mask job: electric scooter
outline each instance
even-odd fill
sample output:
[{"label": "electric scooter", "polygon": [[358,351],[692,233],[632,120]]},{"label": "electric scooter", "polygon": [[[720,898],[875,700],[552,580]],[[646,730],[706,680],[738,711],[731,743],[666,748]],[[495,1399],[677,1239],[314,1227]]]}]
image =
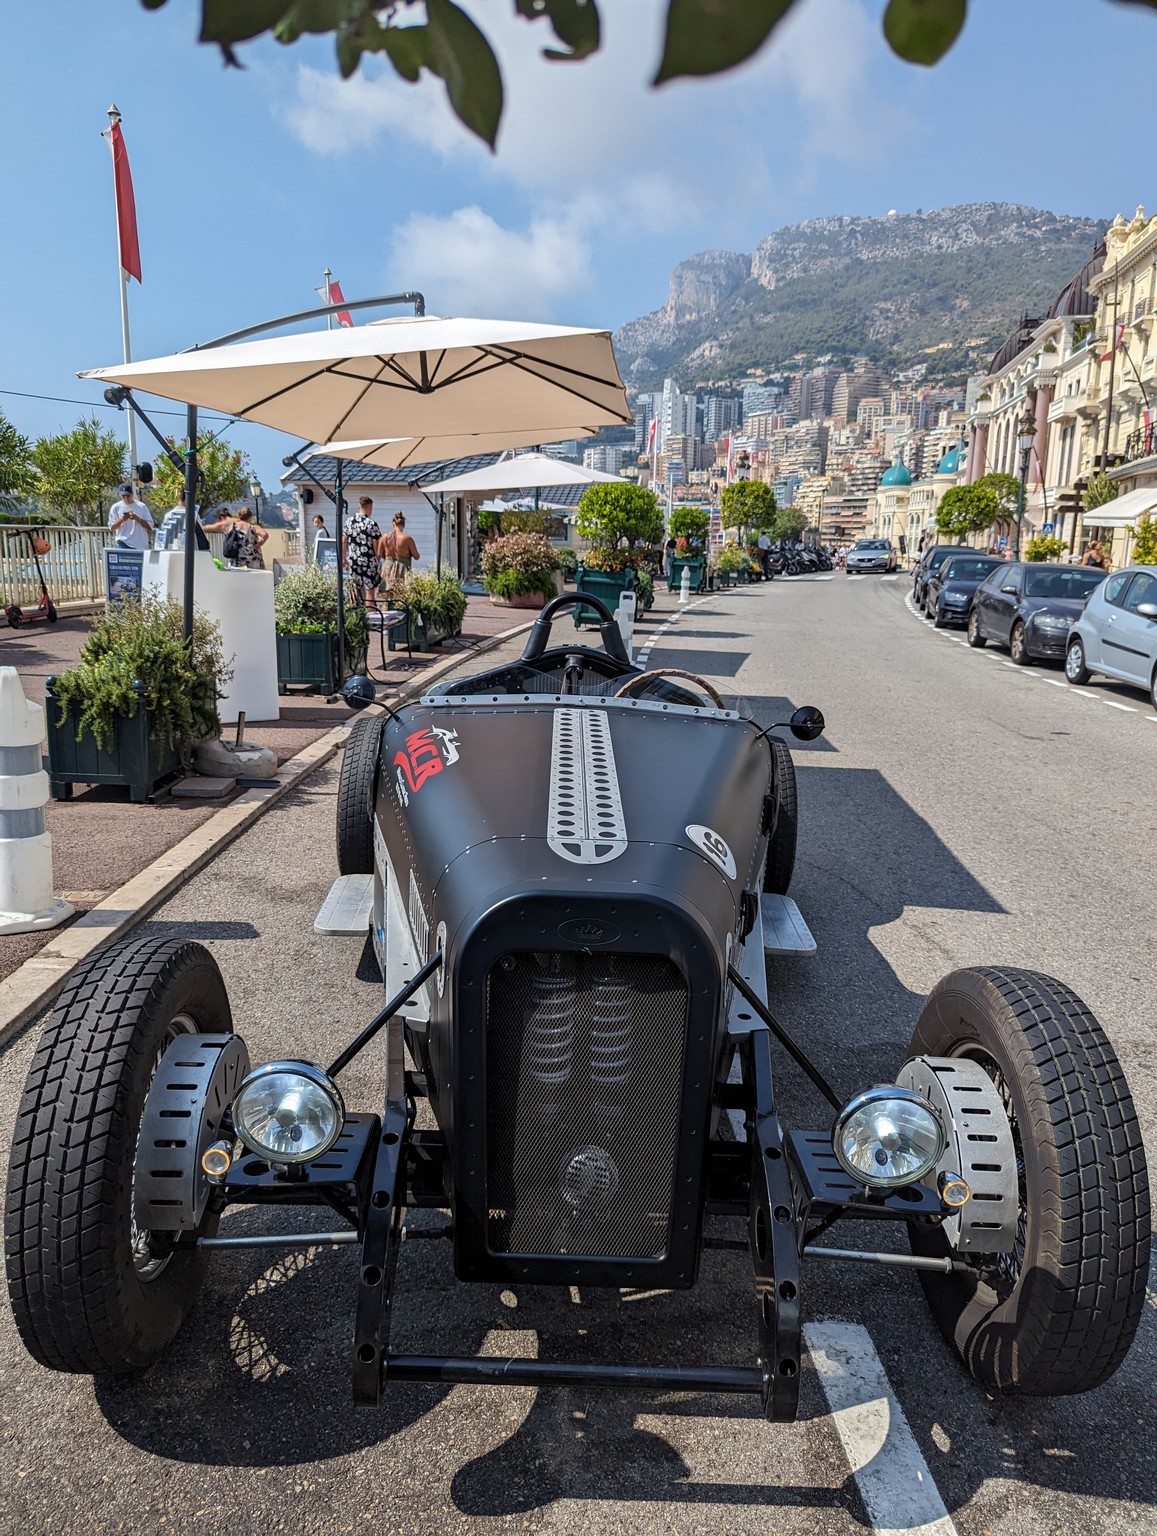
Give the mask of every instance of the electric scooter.
[{"label": "electric scooter", "polygon": [[57,620],[57,611],[48,590],[40,563],[40,555],[48,552],[50,546],[46,538],[29,530],[25,530],[39,581],[42,595],[38,606],[26,611],[16,604],[9,605],[5,611],[9,627],[16,628],[26,623],[44,622],[54,624]]}]

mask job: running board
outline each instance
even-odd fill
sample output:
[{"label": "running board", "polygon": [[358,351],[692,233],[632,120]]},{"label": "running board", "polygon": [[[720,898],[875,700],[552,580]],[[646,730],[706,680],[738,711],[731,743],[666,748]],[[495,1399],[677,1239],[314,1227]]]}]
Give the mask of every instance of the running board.
[{"label": "running board", "polygon": [[338,877],[334,882],[313,924],[315,932],[338,936],[364,937],[368,933],[373,902],[373,874],[352,874]]},{"label": "running board", "polygon": [[770,956],[813,956],[817,950],[816,942],[794,901],[786,896],[764,893],[760,901],[764,953]]}]

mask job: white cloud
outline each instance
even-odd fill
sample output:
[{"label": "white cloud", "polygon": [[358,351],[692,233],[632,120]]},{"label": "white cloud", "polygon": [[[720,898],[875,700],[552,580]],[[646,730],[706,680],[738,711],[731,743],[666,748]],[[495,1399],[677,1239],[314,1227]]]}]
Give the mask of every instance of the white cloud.
[{"label": "white cloud", "polygon": [[397,286],[412,285],[420,273],[422,288],[437,297],[438,313],[501,317],[529,314],[545,319],[557,313],[561,305],[591,286],[590,247],[567,222],[548,217],[534,218],[523,232],[505,228],[477,206],[469,206],[443,217],[415,214],[394,230],[390,277]]}]

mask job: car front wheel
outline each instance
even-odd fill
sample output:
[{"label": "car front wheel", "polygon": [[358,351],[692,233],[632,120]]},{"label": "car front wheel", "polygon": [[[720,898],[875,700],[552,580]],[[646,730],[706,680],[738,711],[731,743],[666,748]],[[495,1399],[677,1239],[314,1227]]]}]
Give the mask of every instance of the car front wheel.
[{"label": "car front wheel", "polygon": [[1012,628],[1009,645],[1011,660],[1017,665],[1027,665],[1032,661],[1027,649],[1025,628],[1024,624],[1018,622]]},{"label": "car front wheel", "polygon": [[1150,684],[1150,694],[1153,707],[1157,712],[1157,668],[1156,666]]},{"label": "car front wheel", "polygon": [[1085,663],[1085,657],[1083,642],[1079,636],[1072,636],[1066,651],[1065,670],[1066,679],[1072,684],[1081,685],[1088,682],[1091,675]]},{"label": "car front wheel", "polygon": [[[1148,1183],[1140,1128],[1122,1069],[1100,1024],[1077,995],[1052,977],[1019,969],[995,967],[959,970],[940,981],[926,1000],[909,1049],[912,1056],[967,1058],[979,1065],[995,1085],[1008,1117],[1016,1159],[1018,1210],[1012,1251],[987,1255],[952,1251],[958,1267],[951,1275],[922,1270],[921,1281],[940,1329],[981,1385],[1004,1393],[1051,1395],[1085,1392],[1105,1382],[1120,1365],[1132,1342],[1144,1305],[1150,1243]],[[943,1257],[950,1249],[943,1228],[912,1225],[909,1232],[916,1253]]]},{"label": "car front wheel", "polygon": [[986,645],[986,636],[981,632],[978,615],[975,609],[969,613],[967,625],[967,641],[970,646],[977,649],[982,648]]}]

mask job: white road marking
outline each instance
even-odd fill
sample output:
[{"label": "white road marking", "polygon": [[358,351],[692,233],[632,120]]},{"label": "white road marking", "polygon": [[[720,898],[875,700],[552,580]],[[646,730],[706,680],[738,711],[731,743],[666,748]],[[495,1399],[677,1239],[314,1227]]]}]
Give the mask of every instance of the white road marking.
[{"label": "white road marking", "polygon": [[881,579],[885,582],[893,582],[898,580],[899,578],[898,574],[885,574]]},{"label": "white road marking", "polygon": [[1070,685],[1063,680],[1052,678],[1045,679],[1054,686],[1067,690]]},{"label": "white road marking", "polygon": [[1081,691],[1081,690],[1074,688],[1070,690],[1072,696],[1097,701],[1098,695]]},{"label": "white road marking", "polygon": [[1138,712],[1134,707],[1123,704],[1119,702],[1107,699],[1102,699],[1102,702],[1108,706],[1122,711],[1135,713]]},{"label": "white road marking", "polygon": [[834,1321],[805,1324],[804,1336],[855,1481],[875,1533],[882,1536],[958,1536],[957,1528],[951,1519],[866,1330],[858,1324]]},{"label": "white road marking", "polygon": [[1143,718],[1153,723],[1157,723],[1157,715],[1147,715]]},{"label": "white road marking", "polygon": [[867,578],[862,574],[849,574],[847,578],[850,581],[859,581]]}]

